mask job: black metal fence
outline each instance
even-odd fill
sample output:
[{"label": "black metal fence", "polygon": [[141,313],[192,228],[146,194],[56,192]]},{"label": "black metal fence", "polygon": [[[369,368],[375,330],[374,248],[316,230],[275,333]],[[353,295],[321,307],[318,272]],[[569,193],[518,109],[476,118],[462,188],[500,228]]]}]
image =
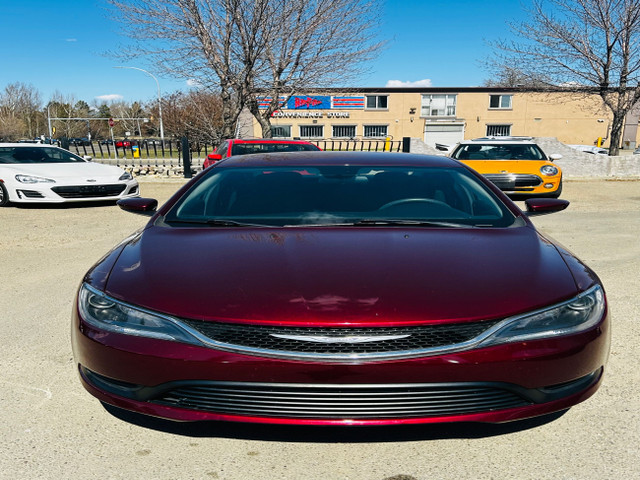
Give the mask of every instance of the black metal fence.
[{"label": "black metal fence", "polygon": [[316,145],[323,150],[328,151],[360,151],[389,152],[403,152],[403,141],[401,140],[397,141],[380,139],[364,140],[330,140],[313,140],[309,142],[316,144]]},{"label": "black metal fence", "polygon": [[[168,139],[163,142],[156,140],[120,141],[112,142],[93,142],[89,144],[69,144],[67,148],[72,152],[82,156],[91,156],[96,162],[113,164],[123,167],[147,166],[164,167],[179,167],[183,166],[181,140]],[[190,158],[192,167],[201,167],[207,155],[215,150],[214,144],[190,143]],[[60,143],[64,146],[64,140]]]},{"label": "black metal fence", "polygon": [[[183,155],[182,140],[167,139],[163,142],[157,139],[124,140],[75,143],[66,142],[63,138],[58,144],[81,156],[91,156],[95,162],[112,164],[124,167],[134,167],[179,168],[183,166]],[[408,152],[408,139],[398,140],[373,139],[369,140],[323,140],[310,141],[323,150],[334,151]],[[201,169],[206,156],[214,151],[217,146],[212,144],[197,142],[189,142],[190,162],[191,168],[195,170]]]}]

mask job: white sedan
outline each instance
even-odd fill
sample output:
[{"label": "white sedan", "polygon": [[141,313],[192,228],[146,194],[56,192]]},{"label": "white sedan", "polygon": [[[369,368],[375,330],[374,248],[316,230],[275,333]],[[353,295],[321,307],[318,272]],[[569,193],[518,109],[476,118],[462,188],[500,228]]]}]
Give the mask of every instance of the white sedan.
[{"label": "white sedan", "polygon": [[608,155],[609,152],[608,149],[603,148],[591,145],[567,145],[570,147],[583,152],[585,153],[594,154],[599,154]]},{"label": "white sedan", "polygon": [[130,173],[118,167],[91,162],[64,149],[51,145],[0,143],[0,207],[13,203],[54,203],[114,200],[139,196],[139,184]]}]

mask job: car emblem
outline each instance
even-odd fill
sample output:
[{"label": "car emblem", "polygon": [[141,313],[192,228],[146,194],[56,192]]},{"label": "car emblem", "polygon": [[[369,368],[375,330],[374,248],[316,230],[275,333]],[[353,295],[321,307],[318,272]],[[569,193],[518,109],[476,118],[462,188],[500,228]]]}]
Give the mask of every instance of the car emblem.
[{"label": "car emblem", "polygon": [[323,343],[327,344],[342,343],[352,344],[377,342],[391,340],[403,339],[411,336],[410,334],[396,335],[387,335],[373,336],[369,335],[365,336],[321,336],[293,335],[271,334],[269,335],[276,338],[315,343]]},{"label": "car emblem", "polygon": [[88,182],[94,183],[98,181],[95,179],[87,179],[87,183]]}]

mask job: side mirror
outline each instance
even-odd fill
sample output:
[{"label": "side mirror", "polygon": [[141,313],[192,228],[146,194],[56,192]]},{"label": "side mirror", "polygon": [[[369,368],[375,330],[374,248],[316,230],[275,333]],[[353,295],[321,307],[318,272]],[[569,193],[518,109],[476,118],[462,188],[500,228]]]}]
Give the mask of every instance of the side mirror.
[{"label": "side mirror", "polygon": [[159,202],[155,199],[149,198],[127,198],[116,201],[117,205],[123,210],[129,212],[138,214],[146,216],[152,216],[155,212]]},{"label": "side mirror", "polygon": [[569,206],[570,202],[565,200],[550,198],[533,198],[525,200],[525,204],[527,209],[525,213],[528,217],[558,212],[564,210]]},{"label": "side mirror", "polygon": [[551,161],[559,160],[559,159],[563,158],[563,155],[559,154],[550,154],[549,157]]},{"label": "side mirror", "polygon": [[222,155],[213,153],[211,153],[207,155],[207,158],[212,161],[218,161],[222,159]]},{"label": "side mirror", "polygon": [[89,162],[92,161],[92,156],[86,155],[84,155],[83,158],[87,161]]}]

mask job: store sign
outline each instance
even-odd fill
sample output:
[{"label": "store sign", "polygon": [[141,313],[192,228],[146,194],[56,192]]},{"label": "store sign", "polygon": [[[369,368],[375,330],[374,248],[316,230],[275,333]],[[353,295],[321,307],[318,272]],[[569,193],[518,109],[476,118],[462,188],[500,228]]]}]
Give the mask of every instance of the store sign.
[{"label": "store sign", "polygon": [[332,102],[332,108],[343,108],[360,109],[364,109],[365,101],[364,96],[356,97],[342,97],[334,96]]},{"label": "store sign", "polygon": [[[303,118],[316,119],[325,117],[325,112],[317,111],[277,111],[272,114],[272,118]],[[335,112],[331,111],[326,113],[326,118],[350,118],[350,112]]]},{"label": "store sign", "polygon": [[292,110],[307,109],[331,109],[331,96],[292,96],[287,103],[287,108]]},{"label": "store sign", "polygon": [[[364,109],[365,103],[365,96],[356,97],[346,96],[292,96],[285,103],[285,97],[279,96],[279,103],[281,108],[292,110],[314,110],[321,109],[325,110],[338,109]],[[264,96],[257,96],[259,109],[265,109],[270,107],[273,97]]]}]

